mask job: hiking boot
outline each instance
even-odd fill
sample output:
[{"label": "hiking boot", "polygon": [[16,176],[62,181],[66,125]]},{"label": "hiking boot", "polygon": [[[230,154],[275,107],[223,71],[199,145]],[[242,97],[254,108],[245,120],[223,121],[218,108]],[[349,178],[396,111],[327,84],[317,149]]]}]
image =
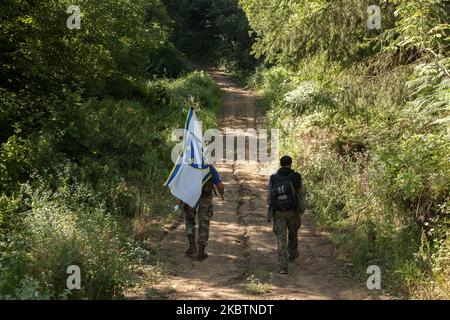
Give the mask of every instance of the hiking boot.
[{"label": "hiking boot", "polygon": [[204,245],[199,245],[198,258],[199,260],[203,260],[207,258],[208,256],[208,255],[205,250],[206,246]]},{"label": "hiking boot", "polygon": [[297,252],[290,254],[289,255],[289,261],[292,262],[296,260],[299,256],[299,252],[297,250]]},{"label": "hiking boot", "polygon": [[195,242],[195,236],[191,235],[188,236],[189,244],[189,248],[187,249],[185,253],[187,256],[191,256],[195,254],[197,252],[197,248]]}]

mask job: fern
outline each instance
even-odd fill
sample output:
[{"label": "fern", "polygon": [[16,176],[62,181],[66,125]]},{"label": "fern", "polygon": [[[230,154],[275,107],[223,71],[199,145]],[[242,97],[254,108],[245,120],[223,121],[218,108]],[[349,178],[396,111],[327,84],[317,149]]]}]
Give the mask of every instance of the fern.
[{"label": "fern", "polygon": [[312,81],[304,81],[306,82],[301,82],[299,86],[294,90],[288,93],[284,96],[284,100],[287,104],[292,106],[297,113],[303,113],[307,112],[316,111],[322,108],[326,108],[328,109],[333,108],[336,104],[331,94],[322,87],[319,83]]},{"label": "fern", "polygon": [[445,125],[449,123],[450,115],[450,80],[445,71],[450,65],[450,59],[446,58],[435,61],[420,64],[415,67],[411,80],[406,83],[411,93],[411,99],[408,103],[404,111],[404,115],[410,118],[419,128],[428,127],[431,125]]}]

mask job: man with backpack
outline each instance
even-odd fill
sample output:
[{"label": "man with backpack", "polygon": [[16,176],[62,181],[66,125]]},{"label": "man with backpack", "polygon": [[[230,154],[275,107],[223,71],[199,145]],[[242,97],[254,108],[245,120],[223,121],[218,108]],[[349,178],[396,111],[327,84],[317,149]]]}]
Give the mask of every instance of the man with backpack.
[{"label": "man with backpack", "polygon": [[291,169],[292,163],[292,158],[288,156],[283,156],[280,160],[280,168],[277,173],[271,176],[269,181],[268,196],[268,222],[273,219],[273,231],[277,237],[277,250],[279,262],[279,274],[287,274],[289,261],[293,261],[299,256],[298,249],[298,231],[301,225],[301,216],[304,212],[304,206],[302,198],[303,188],[301,175]]}]

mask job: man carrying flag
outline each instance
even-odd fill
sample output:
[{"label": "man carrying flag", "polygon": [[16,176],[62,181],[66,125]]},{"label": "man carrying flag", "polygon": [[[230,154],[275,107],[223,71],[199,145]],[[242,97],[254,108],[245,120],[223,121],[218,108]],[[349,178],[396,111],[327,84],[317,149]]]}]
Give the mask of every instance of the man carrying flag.
[{"label": "man carrying flag", "polygon": [[223,198],[224,186],[217,171],[213,166],[206,163],[203,152],[203,138],[201,128],[193,108],[191,108],[187,117],[183,142],[183,148],[173,169],[165,185],[177,199],[177,203],[182,206],[185,216],[186,228],[186,232],[189,242],[189,247],[185,254],[191,256],[197,253],[197,248],[195,238],[195,216],[197,215],[199,225],[198,234],[198,258],[202,260],[208,256],[205,250],[209,236],[209,225],[212,214],[212,196],[215,184]]}]

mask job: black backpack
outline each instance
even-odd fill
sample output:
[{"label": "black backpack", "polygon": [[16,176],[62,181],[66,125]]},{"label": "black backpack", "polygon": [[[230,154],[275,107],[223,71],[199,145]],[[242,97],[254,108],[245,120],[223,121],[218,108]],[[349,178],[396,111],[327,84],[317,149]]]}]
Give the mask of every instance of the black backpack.
[{"label": "black backpack", "polygon": [[292,172],[288,175],[284,175],[276,174],[273,177],[270,193],[271,204],[274,210],[289,210],[296,209],[298,204],[297,196],[291,180]]}]

